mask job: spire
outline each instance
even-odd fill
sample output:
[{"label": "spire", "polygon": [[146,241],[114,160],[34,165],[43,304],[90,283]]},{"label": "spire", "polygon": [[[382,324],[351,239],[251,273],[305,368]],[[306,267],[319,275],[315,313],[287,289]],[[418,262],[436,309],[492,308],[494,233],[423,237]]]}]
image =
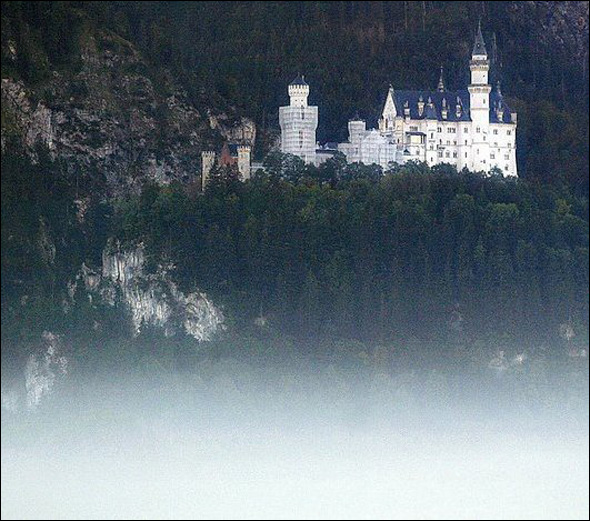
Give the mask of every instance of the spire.
[{"label": "spire", "polygon": [[437,89],[437,91],[442,92],[443,92],[447,89],[445,89],[444,80],[444,69],[442,65],[441,64],[440,71],[440,75],[438,84]]},{"label": "spire", "polygon": [[473,49],[472,55],[483,55],[487,56],[487,52],[484,39],[482,34],[481,25],[481,18],[478,24],[478,29]]},{"label": "spire", "polygon": [[496,92],[499,98],[502,98],[503,96],[501,90],[501,84],[499,79],[496,84]]}]

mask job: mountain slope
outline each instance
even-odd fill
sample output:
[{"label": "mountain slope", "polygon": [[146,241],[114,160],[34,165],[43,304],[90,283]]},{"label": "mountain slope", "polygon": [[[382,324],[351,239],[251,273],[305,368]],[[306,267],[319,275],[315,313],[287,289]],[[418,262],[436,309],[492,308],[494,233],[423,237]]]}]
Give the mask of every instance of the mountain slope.
[{"label": "mountain slope", "polygon": [[[54,146],[57,157],[82,159],[82,169],[94,168],[114,186],[135,187],[146,179],[159,181],[195,179],[200,149],[220,145],[222,139],[258,130],[256,154],[264,154],[277,141],[278,107],[286,101],[286,85],[298,71],[306,74],[312,86],[312,101],[320,106],[319,140],[345,139],[347,119],[357,111],[371,122],[377,118],[388,83],[399,89],[435,86],[442,62],[449,88],[464,87],[468,80],[468,60],[477,20],[481,18],[493,61],[493,80],[502,79],[504,92],[519,112],[519,170],[522,176],[552,182],[566,179],[584,194],[588,189],[588,2],[513,2],[100,2],[3,3],[2,44],[3,110],[3,145],[12,130],[31,143],[37,139]],[[11,101],[23,96],[36,114],[22,117],[22,106]]]}]

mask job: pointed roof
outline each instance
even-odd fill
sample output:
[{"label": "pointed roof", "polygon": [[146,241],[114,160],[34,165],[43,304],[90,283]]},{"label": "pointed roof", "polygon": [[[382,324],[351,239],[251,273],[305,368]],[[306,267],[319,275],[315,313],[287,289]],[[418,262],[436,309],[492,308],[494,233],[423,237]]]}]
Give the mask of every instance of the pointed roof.
[{"label": "pointed roof", "polygon": [[364,121],[360,116],[359,112],[357,110],[354,115],[349,121]]},{"label": "pointed roof", "polygon": [[308,86],[308,84],[305,80],[303,75],[299,75],[289,84],[292,86]]},{"label": "pointed roof", "polygon": [[502,98],[503,96],[501,90],[501,83],[499,79],[496,83],[496,92],[499,98]]},{"label": "pointed roof", "polygon": [[444,83],[444,69],[442,65],[441,64],[440,71],[440,75],[438,84],[437,89],[438,92],[444,92],[446,89]]},{"label": "pointed roof", "polygon": [[481,19],[478,24],[478,29],[473,49],[472,55],[486,55],[487,57],[487,52],[484,39],[482,34],[481,25]]},{"label": "pointed roof", "polygon": [[384,106],[382,116],[385,117],[387,112],[387,116],[395,117],[397,116],[397,112],[395,104],[395,93],[392,85],[390,83]]}]

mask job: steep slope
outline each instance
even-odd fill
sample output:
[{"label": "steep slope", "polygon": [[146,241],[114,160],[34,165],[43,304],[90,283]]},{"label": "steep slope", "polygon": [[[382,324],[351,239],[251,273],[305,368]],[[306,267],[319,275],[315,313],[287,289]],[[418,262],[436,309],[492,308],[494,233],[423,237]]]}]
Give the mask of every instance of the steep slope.
[{"label": "steep slope", "polygon": [[[83,11],[77,11],[74,24],[79,26],[71,55],[64,61],[57,60],[48,53],[45,45],[38,43],[34,51],[29,51],[35,42],[32,35],[27,49],[22,38],[9,23],[16,20],[9,16],[5,26],[3,17],[3,53],[2,104],[2,149],[21,147],[35,160],[39,148],[49,152],[51,159],[60,161],[69,176],[86,175],[93,190],[113,195],[136,191],[145,183],[151,181],[164,184],[174,181],[189,183],[197,180],[200,170],[200,153],[203,148],[218,146],[222,140],[245,136],[248,141],[254,141],[256,131],[254,123],[247,119],[216,112],[213,107],[197,107],[174,77],[159,64],[152,67],[132,43],[103,27],[92,27],[93,20]],[[35,74],[28,73],[23,61],[34,68]],[[20,56],[29,52],[28,58]]]}]

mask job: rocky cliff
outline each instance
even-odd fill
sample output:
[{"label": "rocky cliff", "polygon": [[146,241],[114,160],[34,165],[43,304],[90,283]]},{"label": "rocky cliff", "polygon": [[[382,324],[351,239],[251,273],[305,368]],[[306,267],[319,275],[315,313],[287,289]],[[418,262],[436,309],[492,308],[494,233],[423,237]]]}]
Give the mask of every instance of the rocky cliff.
[{"label": "rocky cliff", "polygon": [[[81,36],[76,66],[52,70],[48,76],[38,83],[32,84],[13,75],[2,78],[2,151],[15,142],[35,161],[39,148],[48,151],[52,159],[60,160],[67,175],[76,176],[81,172],[90,173],[96,186],[105,187],[105,195],[120,195],[137,190],[148,181],[165,184],[175,181],[186,183],[194,182],[200,175],[200,150],[218,146],[224,140],[254,143],[257,129],[253,121],[233,114],[219,113],[208,107],[196,107],[171,74],[158,69],[159,78],[137,49],[129,42],[108,31],[91,31]],[[21,51],[16,41],[8,39],[3,47],[2,61],[16,62]]]}]

